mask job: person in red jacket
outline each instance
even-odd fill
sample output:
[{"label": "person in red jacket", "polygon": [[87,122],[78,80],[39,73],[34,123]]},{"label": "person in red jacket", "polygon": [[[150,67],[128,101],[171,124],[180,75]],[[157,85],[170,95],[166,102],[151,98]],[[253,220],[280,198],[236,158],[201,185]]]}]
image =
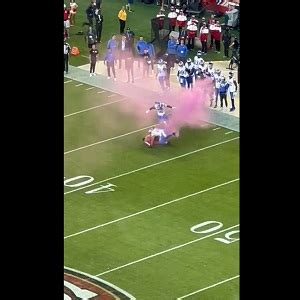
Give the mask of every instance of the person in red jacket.
[{"label": "person in red jacket", "polygon": [[201,29],[200,30],[200,39],[202,47],[202,53],[207,54],[207,42],[209,31],[206,24],[204,22],[203,25]]},{"label": "person in red jacket", "polygon": [[181,11],[180,9],[179,14],[177,17],[177,22],[179,33],[180,36],[182,30],[187,24],[187,19],[186,14],[185,16],[182,9]]},{"label": "person in red jacket", "polygon": [[70,9],[66,7],[65,3],[64,5],[64,28],[66,29],[67,33],[68,37],[69,36],[70,20]]},{"label": "person in red jacket", "polygon": [[176,24],[177,20],[177,12],[176,14],[174,6],[171,6],[170,11],[168,15],[169,22],[169,26],[171,31],[175,31]]}]

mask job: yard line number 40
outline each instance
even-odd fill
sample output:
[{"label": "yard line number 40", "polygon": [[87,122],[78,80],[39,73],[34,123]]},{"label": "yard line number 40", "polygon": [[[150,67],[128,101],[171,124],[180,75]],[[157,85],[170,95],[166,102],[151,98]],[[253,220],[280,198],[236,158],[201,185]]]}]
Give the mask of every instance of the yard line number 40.
[{"label": "yard line number 40", "polygon": [[[206,221],[199,224],[195,225],[190,228],[190,232],[191,231],[198,234],[204,234],[216,231],[222,227],[223,227],[223,223],[216,221]],[[233,230],[231,231],[230,231],[225,234],[225,238],[214,238],[214,240],[227,244],[230,244],[239,240],[239,238],[237,238],[231,237],[234,235],[240,232],[239,230]],[[204,226],[211,225],[209,224],[215,224],[207,229],[201,230]]]},{"label": "yard line number 40", "polygon": [[[78,176],[67,179],[64,176],[64,186],[74,188],[80,187],[88,184],[94,181],[94,178],[91,176],[85,175],[82,175]],[[116,187],[116,185],[109,183],[106,184],[101,186],[85,192],[85,194],[90,194],[103,192],[107,192],[116,191],[111,187]]]}]

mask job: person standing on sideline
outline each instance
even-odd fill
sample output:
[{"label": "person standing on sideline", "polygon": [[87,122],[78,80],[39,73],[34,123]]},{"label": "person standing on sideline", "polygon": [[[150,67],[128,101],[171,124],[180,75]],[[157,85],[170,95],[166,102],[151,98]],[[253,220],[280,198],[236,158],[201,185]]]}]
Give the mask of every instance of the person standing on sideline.
[{"label": "person standing on sideline", "polygon": [[65,70],[66,74],[68,74],[69,58],[69,54],[71,49],[70,45],[66,42],[66,37],[64,40],[64,72]]},{"label": "person standing on sideline", "polygon": [[93,30],[91,26],[90,26],[86,35],[86,41],[89,49],[91,49],[93,44],[97,43],[96,42],[96,36],[94,31]]},{"label": "person standing on sideline", "polygon": [[114,77],[115,82],[116,81],[115,64],[115,58],[113,53],[111,49],[107,49],[107,52],[104,58],[104,65],[108,66],[107,67],[107,72],[108,76],[107,79],[110,79],[111,77],[111,73],[110,71],[111,69]]},{"label": "person standing on sideline", "polygon": [[98,43],[101,43],[102,25],[103,23],[103,16],[101,12],[101,9],[96,9],[95,11],[96,27],[96,38]]},{"label": "person standing on sideline", "polygon": [[129,83],[130,81],[130,75],[131,73],[132,80],[131,82],[134,83],[133,65],[134,60],[132,52],[128,51],[125,60],[125,68],[127,72],[127,79],[128,77],[127,83]]},{"label": "person standing on sideline", "polygon": [[128,43],[125,35],[123,35],[120,42],[119,41],[118,48],[119,48],[118,51],[119,66],[119,70],[120,68],[121,70],[122,60],[125,60],[127,52],[128,52]]},{"label": "person standing on sideline", "polygon": [[124,6],[122,6],[122,7],[118,14],[118,17],[120,25],[120,34],[124,34],[125,24],[126,24],[127,14]]},{"label": "person standing on sideline", "polygon": [[115,58],[117,54],[118,43],[116,39],[116,35],[114,33],[111,38],[108,42],[107,45],[107,49],[111,49],[112,50],[112,54],[113,54]]},{"label": "person standing on sideline", "polygon": [[133,4],[133,0],[128,0],[128,4],[126,4],[126,8],[129,12],[133,12],[132,8],[131,10],[131,5]]},{"label": "person standing on sideline", "polygon": [[214,27],[214,37],[216,48],[216,52],[219,53],[220,53],[220,49],[221,33],[221,27],[219,21],[217,21]]},{"label": "person standing on sideline", "polygon": [[224,35],[223,33],[222,39],[224,46],[224,57],[229,58],[229,48],[231,41],[231,35],[229,31],[229,30],[228,26],[225,30]]},{"label": "person standing on sideline", "polygon": [[128,43],[128,49],[132,54],[133,57],[135,54],[134,45],[134,41],[135,33],[128,27],[125,32],[126,39]]},{"label": "person standing on sideline", "polygon": [[138,69],[140,66],[140,62],[142,61],[143,63],[143,58],[144,50],[149,48],[148,47],[147,43],[144,39],[143,36],[140,36],[139,40],[136,45],[136,48],[138,56],[139,56],[138,61]]},{"label": "person standing on sideline", "polygon": [[90,77],[92,76],[96,76],[95,69],[98,53],[99,53],[97,49],[96,48],[95,44],[93,44],[92,47],[93,48],[89,51],[90,55]]},{"label": "person standing on sideline", "polygon": [[230,112],[234,111],[235,109],[234,98],[237,92],[237,88],[238,88],[236,80],[233,77],[233,72],[229,72],[229,77],[227,81],[229,85],[229,88],[228,88],[231,100],[231,105]]}]

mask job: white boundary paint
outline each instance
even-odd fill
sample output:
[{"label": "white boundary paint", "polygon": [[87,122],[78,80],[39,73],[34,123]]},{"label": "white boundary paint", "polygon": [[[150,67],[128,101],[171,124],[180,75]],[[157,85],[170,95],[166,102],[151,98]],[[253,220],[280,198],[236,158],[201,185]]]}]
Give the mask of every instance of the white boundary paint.
[{"label": "white boundary paint", "polygon": [[225,280],[221,281],[217,283],[206,287],[198,290],[186,295],[182,296],[176,299],[179,300],[180,300],[188,297],[195,294],[203,291],[214,287],[222,284],[235,279],[239,277],[240,277],[240,275],[236,275],[236,276],[229,278]]}]

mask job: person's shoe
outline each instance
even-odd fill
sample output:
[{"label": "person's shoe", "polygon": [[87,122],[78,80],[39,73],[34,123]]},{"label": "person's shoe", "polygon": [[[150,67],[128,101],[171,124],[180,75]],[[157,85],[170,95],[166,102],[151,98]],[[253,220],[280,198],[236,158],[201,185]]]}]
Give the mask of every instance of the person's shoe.
[{"label": "person's shoe", "polygon": [[90,73],[90,77],[94,76],[92,75],[94,74]]},{"label": "person's shoe", "polygon": [[108,76],[107,79],[110,79],[110,76]]},{"label": "person's shoe", "polygon": [[114,82],[115,81],[118,79],[114,78]]},{"label": "person's shoe", "polygon": [[175,136],[176,136],[176,132],[173,132],[172,135]]},{"label": "person's shoe", "polygon": [[231,112],[235,111],[235,108],[231,108],[230,111]]},{"label": "person's shoe", "polygon": [[217,105],[215,105],[214,108],[217,108]]},{"label": "person's shoe", "polygon": [[93,76],[96,76],[96,73],[93,73]]}]

